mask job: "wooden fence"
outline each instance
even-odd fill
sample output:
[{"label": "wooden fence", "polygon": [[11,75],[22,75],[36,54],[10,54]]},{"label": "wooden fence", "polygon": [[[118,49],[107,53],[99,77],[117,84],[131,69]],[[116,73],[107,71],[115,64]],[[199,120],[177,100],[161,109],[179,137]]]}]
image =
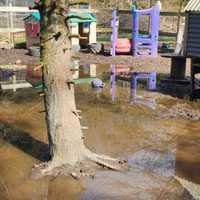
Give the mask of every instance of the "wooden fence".
[{"label": "wooden fence", "polygon": [[[183,12],[180,13],[176,12],[167,12],[165,11],[160,13],[161,19],[164,18],[169,18],[173,19],[170,21],[174,21],[173,24],[169,24],[172,26],[174,25],[174,30],[172,31],[168,31],[164,28],[160,30],[160,36],[173,37],[175,38],[177,35],[178,27],[179,21],[178,23],[178,18],[182,19],[184,23],[184,21],[185,13]],[[101,23],[101,27],[100,25],[99,27],[97,23],[97,34],[111,34],[112,30],[112,28],[110,27],[103,27]],[[131,33],[132,30],[130,26],[129,28],[120,28],[120,32],[127,33]],[[131,14],[130,10],[120,10],[120,13],[125,14]],[[163,24],[161,20],[161,27],[166,26],[164,22]],[[107,10],[110,12],[111,12],[111,10]]]},{"label": "wooden fence", "polygon": [[[15,7],[11,5],[13,4],[9,4],[9,6],[0,7],[0,13],[2,13],[7,16],[7,27],[1,27],[0,25],[0,33],[2,33],[7,34],[11,44],[14,44],[14,33],[20,32],[24,32],[25,31],[24,26],[18,27],[14,24],[13,13],[24,13],[24,16],[26,16],[30,13],[38,11],[36,10],[31,10],[30,11],[28,7]],[[178,23],[178,18],[183,18],[185,15],[185,13],[172,12],[168,12],[164,11],[165,12],[161,12],[161,18],[170,18],[175,19],[177,20],[172,20],[172,22],[175,21],[175,27],[173,31],[165,29],[165,27],[161,29],[160,34],[162,36],[167,36],[176,37],[178,28],[176,28],[176,27]],[[100,21],[102,22],[97,24],[97,34],[98,36],[102,34],[107,35],[111,34],[112,30],[110,26],[110,20],[106,25],[102,24],[105,22]],[[94,13],[101,14],[102,12],[111,14],[111,9],[102,9],[100,10],[92,10]],[[131,27],[127,28],[122,28],[119,30],[125,34],[131,33]],[[131,10],[120,10],[120,13],[127,14],[131,14]],[[166,23],[161,21],[161,26],[162,26]],[[23,23],[20,24],[23,25]],[[98,22],[98,17],[97,20]],[[167,23],[170,24],[172,23]]]}]

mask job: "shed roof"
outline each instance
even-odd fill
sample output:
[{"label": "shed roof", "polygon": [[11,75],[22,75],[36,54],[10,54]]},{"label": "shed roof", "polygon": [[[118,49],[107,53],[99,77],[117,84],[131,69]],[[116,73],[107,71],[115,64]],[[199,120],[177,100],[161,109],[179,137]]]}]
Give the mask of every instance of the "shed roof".
[{"label": "shed roof", "polygon": [[190,0],[186,6],[184,10],[184,11],[188,12],[186,11],[200,11],[200,0]]},{"label": "shed roof", "polygon": [[[69,23],[76,23],[91,22],[96,22],[96,18],[95,15],[94,15],[91,13],[86,12],[82,13],[73,12],[69,12],[68,16],[72,18],[69,19]],[[26,17],[24,20],[26,20],[34,18],[34,20],[38,21],[39,23],[40,19],[40,13],[38,12],[34,12],[36,13],[33,13]]]},{"label": "shed roof", "polygon": [[91,22],[96,22],[96,17],[91,13],[86,13],[88,12],[82,13],[71,12],[67,15],[71,18],[69,18],[69,23],[76,23]]}]

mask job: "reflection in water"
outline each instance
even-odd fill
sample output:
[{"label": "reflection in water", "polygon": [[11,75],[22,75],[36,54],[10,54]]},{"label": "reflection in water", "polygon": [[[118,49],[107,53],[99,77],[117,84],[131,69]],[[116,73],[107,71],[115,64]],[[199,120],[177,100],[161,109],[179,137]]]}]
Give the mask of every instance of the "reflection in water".
[{"label": "reflection in water", "polygon": [[144,80],[145,78],[147,82],[147,86],[148,90],[152,91],[156,90],[156,72],[144,73],[133,72],[132,74],[131,72],[131,103],[133,104],[137,104],[146,105],[146,106],[151,108],[154,109],[156,108],[156,102],[154,98],[150,98],[138,97],[137,92],[137,87],[138,89],[137,83],[138,85],[138,79]]},{"label": "reflection in water", "polygon": [[[0,125],[0,200],[9,199],[20,200],[31,199],[42,200],[46,199],[51,200],[78,200],[79,198],[85,200],[131,200],[135,199],[140,200],[155,200],[159,199],[178,200],[188,200],[193,199],[173,177],[174,174],[182,178],[198,184],[200,183],[200,138],[199,134],[200,128],[200,120],[192,121],[188,118],[184,119],[176,117],[172,118],[159,118],[160,108],[165,107],[165,111],[172,108],[174,104],[183,105],[183,101],[155,93],[151,93],[156,99],[158,105],[155,110],[149,109],[145,106],[134,106],[130,105],[130,98],[132,87],[126,82],[127,87],[119,87],[117,78],[120,74],[125,80],[132,69],[128,67],[124,72],[124,66],[116,68],[112,65],[111,72],[111,89],[108,83],[101,91],[92,89],[90,85],[86,84],[76,85],[76,96],[78,109],[82,110],[82,117],[81,124],[89,127],[89,129],[84,131],[85,142],[89,149],[95,152],[109,155],[113,157],[117,157],[128,158],[130,166],[130,171],[126,172],[98,171],[94,179],[85,178],[85,185],[80,181],[76,181],[68,177],[50,178],[45,178],[37,181],[31,180],[30,175],[33,165],[41,162],[41,160],[46,160],[47,144],[47,137],[44,117],[44,113],[39,112],[44,109],[40,98],[34,98],[38,92],[30,94],[27,91],[23,93],[17,92],[19,101],[15,101],[15,96],[8,99],[2,97],[0,103],[0,120],[2,125]],[[110,65],[104,66],[96,66],[96,77],[102,80],[102,76],[103,72],[110,72]],[[87,68],[81,68],[79,76],[83,78],[92,72]],[[186,102],[194,109],[198,110],[200,106],[197,104]],[[113,100],[120,99],[115,103],[111,103],[110,92]],[[140,88],[137,88],[138,96],[141,92]]]},{"label": "reflection in water", "polygon": [[110,92],[112,99],[112,101],[115,101],[116,99],[116,92],[117,80],[121,78],[122,80],[122,85],[124,89],[125,83],[130,74],[131,68],[130,66],[122,65],[113,65],[115,64],[111,65],[111,69],[110,82],[111,85]]},{"label": "reflection in water", "polygon": [[75,82],[80,83],[78,82],[84,83],[91,82],[95,77],[96,79],[96,64],[90,64],[80,65],[78,61],[76,60],[74,60],[72,66],[72,72],[73,80],[74,78]]},{"label": "reflection in water", "polygon": [[115,101],[116,95],[116,66],[115,65],[111,65],[111,74],[110,78],[111,86],[110,92],[112,99],[112,101]]},{"label": "reflection in water", "polygon": [[153,109],[157,108],[156,107],[156,102],[154,98],[150,97],[142,97],[137,95],[138,84],[138,80],[146,80],[147,82],[147,87],[149,91],[155,91],[156,89],[156,72],[145,73],[139,72],[131,72],[131,71],[130,67],[126,66],[118,65],[111,65],[111,74],[110,78],[111,86],[110,93],[112,98],[112,102],[116,100],[116,91],[117,79],[122,80],[123,86],[125,85],[124,82],[129,81],[130,81],[130,103],[133,104],[137,104],[144,105]]},{"label": "reflection in water", "polygon": [[144,149],[137,152],[130,158],[129,159],[129,164],[134,167],[137,167],[141,169],[146,170],[152,173],[162,176],[167,177],[171,177],[175,175],[175,169],[176,155],[176,151],[170,145],[170,149],[165,150],[167,151],[163,151],[148,149]]}]

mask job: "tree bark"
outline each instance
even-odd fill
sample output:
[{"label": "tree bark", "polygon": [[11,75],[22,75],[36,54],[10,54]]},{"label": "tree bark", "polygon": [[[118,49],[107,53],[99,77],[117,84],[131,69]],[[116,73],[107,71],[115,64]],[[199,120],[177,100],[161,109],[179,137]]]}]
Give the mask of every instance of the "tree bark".
[{"label": "tree bark", "polygon": [[70,33],[67,25],[65,21],[67,18],[63,14],[63,10],[65,10],[65,15],[70,1],[62,0],[45,0],[37,4],[41,15],[41,63],[43,67],[44,94],[44,102],[46,113],[46,121],[47,125],[49,142],[51,153],[51,161],[49,161],[43,172],[48,173],[55,168],[63,166],[67,166],[71,169],[79,164],[89,160],[115,170],[121,169],[119,162],[119,160],[110,158],[111,157],[96,154],[91,152],[84,144],[80,122],[75,103],[74,86],[70,69],[71,59],[71,52]]},{"label": "tree bark", "polygon": [[65,0],[59,0],[53,5],[51,1],[45,1],[45,3],[42,15],[42,28],[45,27],[42,31],[41,43],[42,45],[41,57],[43,64],[44,91],[45,93],[46,117],[49,136],[52,159],[52,163],[62,164],[66,163],[73,165],[77,162],[83,160],[83,156],[85,153],[85,147],[83,143],[81,127],[76,109],[74,92],[74,88],[71,71],[70,72],[71,54],[71,47],[69,37],[69,30],[66,29],[65,18],[60,11],[65,7]]}]

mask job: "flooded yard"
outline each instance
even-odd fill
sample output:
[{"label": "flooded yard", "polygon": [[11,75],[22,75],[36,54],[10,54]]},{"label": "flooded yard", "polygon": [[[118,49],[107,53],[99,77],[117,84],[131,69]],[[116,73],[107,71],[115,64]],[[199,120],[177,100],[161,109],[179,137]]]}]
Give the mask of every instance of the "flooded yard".
[{"label": "flooded yard", "polygon": [[[19,90],[14,94],[2,93],[0,104],[0,200],[123,200],[191,200],[195,197],[200,199],[199,193],[200,175],[200,104],[162,94],[157,91],[147,91],[145,81],[138,85],[137,95],[138,101],[132,101],[134,97],[131,84],[121,80],[113,79],[111,65],[97,65],[94,72],[94,65],[92,70],[82,69],[78,77],[87,79],[86,73],[99,78],[105,83],[105,87],[100,89],[92,88],[90,82],[76,85],[76,99],[78,108],[82,111],[81,125],[89,128],[84,131],[85,143],[92,151],[128,160],[130,170],[123,172],[109,171],[105,169],[98,170],[94,178],[84,178],[80,180],[75,180],[70,177],[47,177],[37,180],[31,179],[31,170],[33,166],[48,159],[47,135],[42,97],[39,96],[39,91],[32,89]],[[198,192],[190,191],[185,183],[197,187]]]}]

